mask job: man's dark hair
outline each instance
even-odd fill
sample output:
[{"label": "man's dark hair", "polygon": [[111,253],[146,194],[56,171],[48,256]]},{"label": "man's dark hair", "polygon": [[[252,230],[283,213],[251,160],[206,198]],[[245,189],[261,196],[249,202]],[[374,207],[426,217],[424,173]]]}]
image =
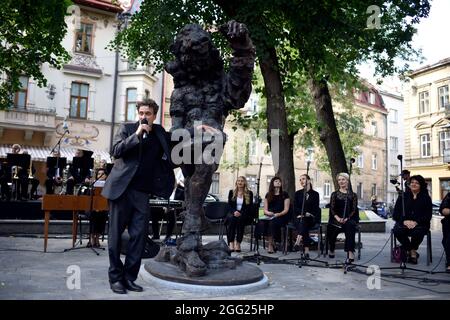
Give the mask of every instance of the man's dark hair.
[{"label": "man's dark hair", "polygon": [[154,100],[149,98],[146,98],[141,101],[137,102],[136,107],[138,111],[141,106],[147,106],[152,109],[154,114],[158,114],[157,113],[159,109],[159,107],[158,105]]}]

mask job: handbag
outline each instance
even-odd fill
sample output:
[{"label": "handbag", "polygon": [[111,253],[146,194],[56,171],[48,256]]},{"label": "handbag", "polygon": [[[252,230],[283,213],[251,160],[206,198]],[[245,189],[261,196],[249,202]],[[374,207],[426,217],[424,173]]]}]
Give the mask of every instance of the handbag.
[{"label": "handbag", "polygon": [[391,255],[392,255],[392,261],[396,263],[400,263],[406,260],[406,252],[401,245],[397,245],[393,247]]}]

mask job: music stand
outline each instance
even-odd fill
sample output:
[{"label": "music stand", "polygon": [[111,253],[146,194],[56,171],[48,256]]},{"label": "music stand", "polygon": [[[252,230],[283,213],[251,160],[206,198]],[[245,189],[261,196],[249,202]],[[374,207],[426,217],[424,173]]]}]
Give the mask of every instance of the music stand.
[{"label": "music stand", "polygon": [[63,157],[47,157],[46,164],[48,169],[52,168],[56,168],[63,169],[66,167],[67,163],[67,158]]},{"label": "music stand", "polygon": [[[29,154],[20,154],[8,153],[7,156],[7,161],[11,168],[15,166],[17,167],[21,167],[21,170],[25,170],[30,167],[31,159],[31,155]],[[15,186],[15,199],[17,200],[19,196],[19,181],[12,181]],[[19,170],[17,170],[17,174],[19,175]],[[19,179],[20,181],[20,176]]]}]

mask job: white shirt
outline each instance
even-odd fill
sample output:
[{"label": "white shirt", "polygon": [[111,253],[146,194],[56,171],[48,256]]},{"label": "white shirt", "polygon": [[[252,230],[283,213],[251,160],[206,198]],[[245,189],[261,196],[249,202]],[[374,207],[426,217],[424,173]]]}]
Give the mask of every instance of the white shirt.
[{"label": "white shirt", "polygon": [[236,208],[239,212],[242,208],[242,206],[244,202],[244,197],[241,197],[237,196],[236,199]]}]

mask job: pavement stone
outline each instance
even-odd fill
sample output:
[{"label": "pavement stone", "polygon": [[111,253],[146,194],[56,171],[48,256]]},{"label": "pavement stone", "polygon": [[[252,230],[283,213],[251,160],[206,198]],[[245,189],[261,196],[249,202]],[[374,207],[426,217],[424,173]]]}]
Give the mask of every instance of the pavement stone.
[{"label": "pavement stone", "polygon": [[[69,236],[49,239],[48,253],[43,253],[43,239],[34,237],[0,237],[0,300],[171,300],[229,300],[230,296],[219,292],[215,294],[192,292],[168,288],[144,279],[143,273],[138,276],[137,283],[143,286],[145,291],[141,293],[131,292],[125,295],[117,295],[110,290],[107,276],[108,262],[107,250],[101,251],[98,256],[88,248],[63,252],[72,245]],[[407,270],[404,275],[415,279],[385,277],[388,274],[401,276],[400,270],[381,270],[381,288],[370,290],[367,285],[368,275],[363,273],[367,270],[361,266],[357,268],[361,273],[350,271],[344,275],[343,268],[324,268],[319,264],[312,262],[301,268],[293,264],[299,256],[296,251],[285,256],[280,252],[268,256],[262,247],[260,251],[262,256],[278,257],[277,263],[269,263],[264,261],[258,266],[268,278],[269,284],[266,288],[246,293],[232,295],[233,301],[257,300],[357,300],[361,299],[378,300],[405,299],[450,300],[450,274],[429,274]],[[390,227],[386,227],[387,233],[362,233],[362,260],[356,262],[364,265],[371,264],[380,266],[395,267],[399,265],[390,263],[389,243]],[[433,263],[426,267],[424,242],[419,249],[420,256],[419,263],[415,268],[428,270],[443,271],[445,267],[440,232],[432,232]],[[345,260],[343,250],[337,250],[335,259],[318,258],[332,263]],[[254,255],[249,250],[249,243],[243,243],[241,256]],[[80,270],[79,290],[73,280],[73,270]],[[203,242],[217,240],[217,236],[205,236]],[[282,263],[284,259],[294,259],[290,265],[286,262]],[[316,252],[311,251],[311,257],[315,258]],[[444,281],[439,283],[429,280]],[[428,282],[420,281],[428,278]]]}]

